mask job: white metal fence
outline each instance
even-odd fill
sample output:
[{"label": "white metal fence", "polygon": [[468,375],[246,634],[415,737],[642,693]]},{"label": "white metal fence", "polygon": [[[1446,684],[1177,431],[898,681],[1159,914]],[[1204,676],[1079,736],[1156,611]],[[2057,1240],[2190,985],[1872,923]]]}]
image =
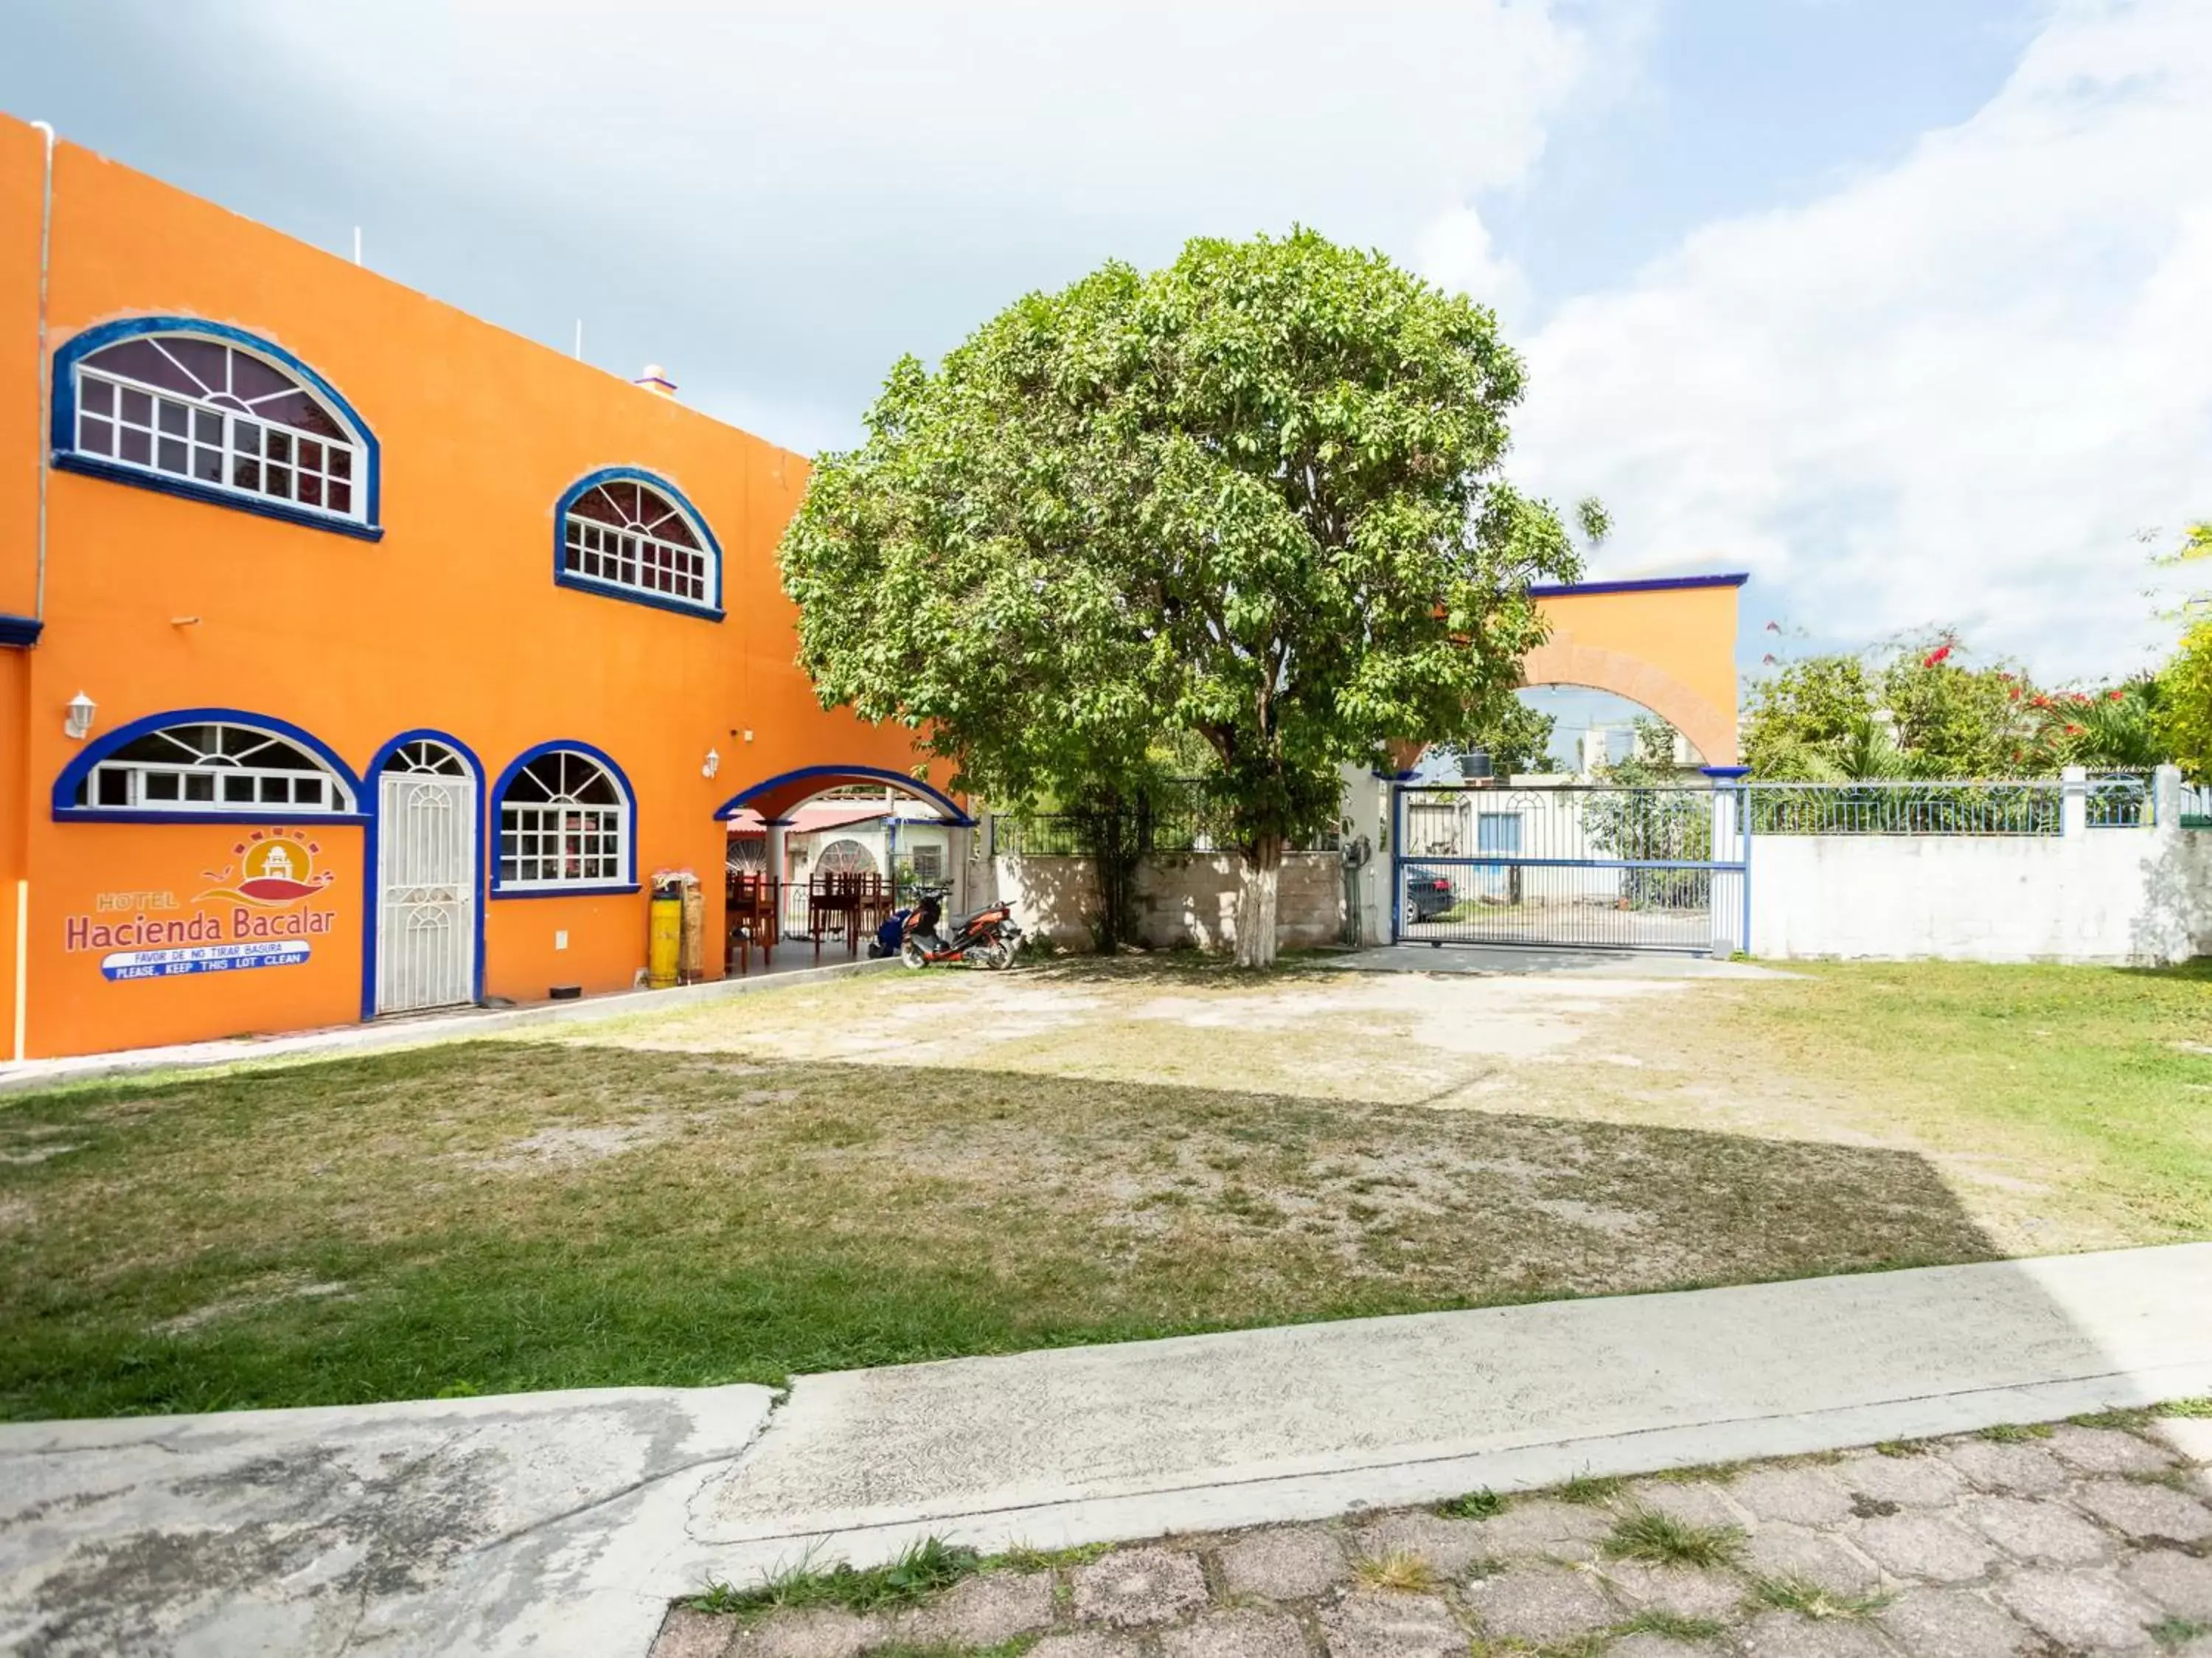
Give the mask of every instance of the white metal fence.
[{"label": "white metal fence", "polygon": [[2068,833],[2066,804],[2069,793],[2080,795],[2081,828],[2152,828],[2157,824],[2157,795],[2148,773],[2114,771],[2056,779],[2016,780],[1868,780],[1832,783],[1756,782],[1748,784],[1750,826],[1756,836],[1871,836],[2055,837]]}]

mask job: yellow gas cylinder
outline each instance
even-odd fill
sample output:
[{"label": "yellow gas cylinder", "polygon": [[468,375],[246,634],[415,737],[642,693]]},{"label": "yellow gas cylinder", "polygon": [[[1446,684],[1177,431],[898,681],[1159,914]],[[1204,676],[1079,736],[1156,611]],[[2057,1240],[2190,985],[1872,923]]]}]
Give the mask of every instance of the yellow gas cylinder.
[{"label": "yellow gas cylinder", "polygon": [[650,903],[647,972],[648,985],[653,988],[670,988],[678,982],[682,943],[684,904],[680,887],[656,888]]}]

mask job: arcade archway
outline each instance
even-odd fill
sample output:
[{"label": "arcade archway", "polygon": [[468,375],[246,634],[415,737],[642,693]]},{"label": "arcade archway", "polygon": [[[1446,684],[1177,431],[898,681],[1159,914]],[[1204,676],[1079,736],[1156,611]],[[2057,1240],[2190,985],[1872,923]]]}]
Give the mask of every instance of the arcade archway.
[{"label": "arcade archway", "polygon": [[1611,692],[1650,710],[1688,739],[1710,766],[1728,767],[1738,764],[1736,646],[1739,593],[1746,575],[1727,574],[1587,583],[1534,589],[1552,630],[1547,642],[1522,659],[1523,682],[1527,686],[1571,686]]}]

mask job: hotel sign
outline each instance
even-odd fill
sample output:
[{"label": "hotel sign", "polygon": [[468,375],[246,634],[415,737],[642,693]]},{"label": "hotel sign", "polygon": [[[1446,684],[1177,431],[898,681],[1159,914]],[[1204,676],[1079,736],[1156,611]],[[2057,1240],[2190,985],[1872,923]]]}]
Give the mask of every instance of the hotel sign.
[{"label": "hotel sign", "polygon": [[103,978],[119,982],[305,965],[311,958],[311,939],[332,931],[337,915],[316,901],[328,899],[336,874],[319,867],[321,848],[301,830],[257,830],[233,848],[236,862],[200,875],[211,885],[181,904],[172,889],[99,893],[90,913],[66,917],[64,944],[69,953],[97,953]]}]

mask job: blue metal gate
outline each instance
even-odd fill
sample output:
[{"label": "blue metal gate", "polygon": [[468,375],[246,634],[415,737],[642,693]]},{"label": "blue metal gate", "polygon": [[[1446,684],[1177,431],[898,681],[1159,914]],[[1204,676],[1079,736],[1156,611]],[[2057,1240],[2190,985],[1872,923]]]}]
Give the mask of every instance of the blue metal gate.
[{"label": "blue metal gate", "polygon": [[1393,939],[1400,943],[1562,945],[1725,954],[1747,947],[1749,909],[1748,821],[1740,783],[1723,779],[1711,786],[1624,787],[1598,783],[1514,787],[1480,783],[1396,784],[1392,802]]}]

